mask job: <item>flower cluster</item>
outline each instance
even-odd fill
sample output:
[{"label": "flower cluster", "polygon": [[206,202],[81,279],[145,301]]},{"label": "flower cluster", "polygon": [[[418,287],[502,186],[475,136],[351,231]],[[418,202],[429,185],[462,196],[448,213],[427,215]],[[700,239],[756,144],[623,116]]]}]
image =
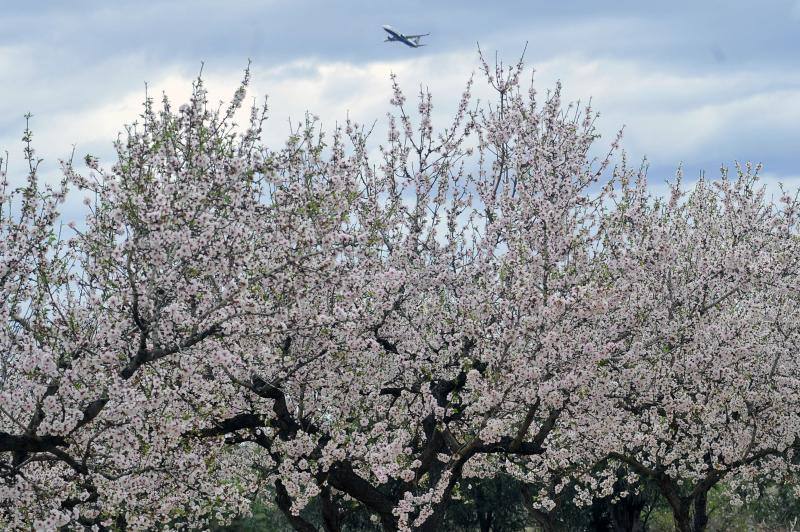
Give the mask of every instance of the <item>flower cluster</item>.
[{"label": "flower cluster", "polygon": [[[760,477],[792,475],[800,446],[798,284],[800,257],[797,196],[784,192],[778,205],[770,202],[758,184],[758,169],[746,165],[687,191],[678,181],[667,199],[649,195],[645,173],[615,162],[619,138],[605,158],[594,158],[595,112],[562,103],[559,86],[541,101],[535,90],[521,87],[522,64],[493,69],[481,62],[497,101],[473,106],[469,83],[451,123],[439,132],[433,126],[433,97],[423,90],[413,117],[395,79],[387,140],[374,160],[365,128],[349,121],[326,137],[312,117],[279,148],[267,148],[260,140],[266,109],[255,106],[243,131],[231,123],[245,97],[249,73],[226,110],[211,110],[200,79],[189,102],[177,109],[147,100],[142,117],[116,144],[118,159],[110,168],[87,156],[88,176],[65,161],[63,187],[51,190],[38,184],[32,149],[27,187],[11,193],[2,177],[0,225],[0,524],[5,529],[201,527],[245,511],[251,496],[268,489],[292,526],[310,528],[301,511],[316,497],[331,528],[342,506],[356,500],[386,529],[436,530],[449,501],[469,479],[509,475],[519,480],[536,519],[551,519],[568,484],[582,505],[597,497],[626,497],[640,478],[655,480],[683,530],[704,511],[706,493],[722,480],[750,497]],[[86,192],[88,212],[85,223],[56,227],[67,185]]]}]

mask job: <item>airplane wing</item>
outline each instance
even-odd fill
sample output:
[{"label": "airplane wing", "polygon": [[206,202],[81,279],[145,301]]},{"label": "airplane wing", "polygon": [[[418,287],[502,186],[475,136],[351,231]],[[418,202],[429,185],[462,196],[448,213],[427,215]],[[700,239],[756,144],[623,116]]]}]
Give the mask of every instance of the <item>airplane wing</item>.
[{"label": "airplane wing", "polygon": [[430,35],[430,33],[425,33],[427,34],[409,35],[404,35],[405,37],[410,39],[417,38]]}]

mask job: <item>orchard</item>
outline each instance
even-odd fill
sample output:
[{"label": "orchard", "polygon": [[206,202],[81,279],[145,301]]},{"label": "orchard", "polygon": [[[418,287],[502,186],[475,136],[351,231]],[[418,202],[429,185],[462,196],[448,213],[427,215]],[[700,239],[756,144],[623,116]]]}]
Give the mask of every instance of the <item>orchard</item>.
[{"label": "orchard", "polygon": [[[256,500],[275,506],[295,530],[351,530],[354,511],[374,530],[450,530],[456,505],[481,505],[479,487],[500,482],[521,501],[523,524],[549,531],[567,529],[565,507],[574,513],[606,501],[613,530],[644,530],[643,497],[660,501],[676,530],[698,532],[708,528],[710,496],[725,492],[730,507],[756,500],[770,486],[791,491],[797,482],[800,446],[800,205],[797,191],[765,192],[757,166],[741,164],[686,186],[679,175],[665,198],[651,194],[644,165],[630,166],[618,139],[600,141],[593,108],[562,103],[560,86],[541,95],[525,81],[523,64],[491,67],[481,58],[479,82],[490,84],[493,100],[474,99],[470,79],[449,124],[433,126],[431,94],[422,90],[411,104],[393,78],[387,137],[378,140],[352,121],[325,132],[311,117],[279,147],[263,144],[267,106],[254,105],[244,126],[238,126],[250,72],[226,108],[211,106],[201,78],[184,106],[147,99],[140,119],[117,139],[115,161],[62,161],[60,184],[43,184],[29,129],[23,138],[29,171],[24,185],[14,189],[5,170],[0,178],[0,528],[10,530],[101,530],[208,529],[248,513]],[[68,194],[85,195],[86,218],[77,224],[63,224],[60,211]]]}]

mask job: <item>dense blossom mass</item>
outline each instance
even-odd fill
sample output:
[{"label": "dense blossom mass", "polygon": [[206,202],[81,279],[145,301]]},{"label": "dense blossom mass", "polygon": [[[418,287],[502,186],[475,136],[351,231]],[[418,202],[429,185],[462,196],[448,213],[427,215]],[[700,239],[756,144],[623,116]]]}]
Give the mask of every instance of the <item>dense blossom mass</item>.
[{"label": "dense blossom mass", "polygon": [[[199,79],[189,103],[177,108],[147,100],[142,116],[116,143],[118,158],[110,167],[87,155],[85,173],[66,161],[60,187],[42,186],[27,131],[28,185],[11,191],[3,171],[0,204],[0,527],[8,530],[198,528],[247,512],[253,499],[268,493],[295,529],[316,530],[303,510],[314,500],[325,530],[340,530],[344,505],[357,504],[386,530],[438,530],[448,503],[465,492],[471,479],[516,478],[533,519],[550,531],[567,486],[578,505],[603,497],[632,498],[639,483],[650,482],[669,503],[678,531],[705,529],[708,491],[723,483],[735,499],[753,497],[764,479],[787,483],[795,478],[800,437],[799,196],[786,191],[773,201],[759,184],[758,169],[747,165],[687,188],[678,179],[666,199],[650,196],[644,168],[629,168],[616,140],[598,158],[593,109],[561,104],[559,87],[543,96],[521,84],[522,65],[492,67],[480,62],[495,99],[476,102],[469,82],[450,125],[433,129],[431,95],[421,90],[415,114],[394,79],[387,137],[376,152],[364,127],[349,121],[326,136],[310,116],[278,150],[261,143],[267,106],[253,106],[247,127],[236,126],[249,76],[226,108],[212,109]],[[70,189],[86,195],[85,221],[60,226],[59,209]]]}]

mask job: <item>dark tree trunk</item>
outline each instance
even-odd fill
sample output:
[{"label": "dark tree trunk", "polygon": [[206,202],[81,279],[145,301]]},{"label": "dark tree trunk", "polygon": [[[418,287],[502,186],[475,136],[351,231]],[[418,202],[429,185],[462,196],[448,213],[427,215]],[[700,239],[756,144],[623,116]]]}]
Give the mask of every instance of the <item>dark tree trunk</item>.
[{"label": "dark tree trunk", "polygon": [[707,492],[703,492],[692,499],[681,499],[680,504],[675,504],[671,503],[676,532],[705,532],[708,523],[707,504]]},{"label": "dark tree trunk", "polygon": [[712,476],[708,477],[701,483],[697,484],[691,494],[682,496],[678,485],[664,473],[657,480],[657,484],[662,495],[668,502],[672,510],[675,530],[679,532],[704,532],[708,524],[707,505],[707,498],[708,492],[715,484],[719,477]]},{"label": "dark tree trunk", "polygon": [[692,522],[690,517],[690,513],[687,506],[679,508],[673,508],[673,516],[675,528],[676,532],[694,532],[692,529]]},{"label": "dark tree trunk", "polygon": [[644,524],[641,519],[641,513],[646,503],[646,497],[630,495],[622,499],[617,503],[609,505],[609,509],[611,529],[615,532],[644,532]]},{"label": "dark tree trunk", "polygon": [[707,492],[704,491],[695,498],[694,505],[693,532],[701,532],[705,530],[708,523],[707,502]]},{"label": "dark tree trunk", "polygon": [[275,482],[276,492],[276,503],[278,507],[290,523],[293,528],[299,532],[317,532],[317,530],[314,526],[299,515],[293,515],[291,511],[291,500],[285,487],[282,482],[279,480]]},{"label": "dark tree trunk", "polygon": [[590,530],[601,531],[613,530],[610,514],[611,503],[606,499],[602,499],[597,501],[596,501],[590,506],[589,511],[590,517],[588,525]]},{"label": "dark tree trunk", "polygon": [[323,486],[320,499],[323,519],[323,524],[325,532],[341,532],[341,515],[338,507],[335,501],[333,500],[330,486]]},{"label": "dark tree trunk", "polygon": [[543,532],[557,532],[562,529],[556,519],[553,511],[546,513],[535,508],[532,503],[533,495],[530,489],[529,485],[523,484],[521,488],[525,508],[533,520],[539,525]]},{"label": "dark tree trunk", "polygon": [[347,494],[357,500],[372,512],[378,514],[383,528],[392,531],[397,530],[396,518],[392,512],[397,502],[373,486],[369,482],[358,475],[347,462],[337,462],[330,468],[328,478],[330,483],[334,488]]},{"label": "dark tree trunk", "polygon": [[474,493],[476,508],[476,512],[481,532],[490,532],[493,518],[493,511],[488,505],[483,491],[480,486],[476,486]]}]

